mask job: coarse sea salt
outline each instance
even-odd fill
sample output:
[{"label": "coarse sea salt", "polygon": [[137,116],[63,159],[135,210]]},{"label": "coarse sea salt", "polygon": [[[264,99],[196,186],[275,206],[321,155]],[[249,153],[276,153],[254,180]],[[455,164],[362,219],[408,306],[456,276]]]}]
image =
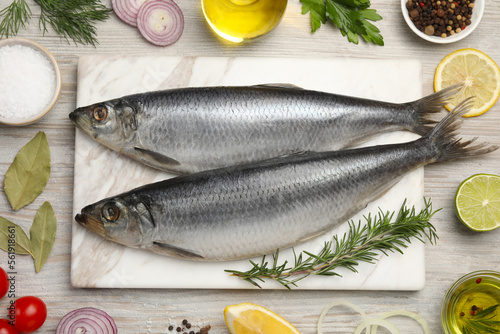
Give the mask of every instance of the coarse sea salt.
[{"label": "coarse sea salt", "polygon": [[0,117],[8,119],[27,119],[43,111],[49,104],[53,97],[56,86],[56,74],[49,60],[44,54],[33,48],[27,46],[17,45],[6,46],[0,47]]}]

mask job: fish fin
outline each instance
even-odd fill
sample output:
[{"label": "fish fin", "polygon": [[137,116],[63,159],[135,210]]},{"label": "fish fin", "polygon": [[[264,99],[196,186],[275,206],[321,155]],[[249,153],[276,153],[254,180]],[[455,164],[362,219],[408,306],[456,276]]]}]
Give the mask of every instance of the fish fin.
[{"label": "fish fin", "polygon": [[150,249],[153,252],[158,254],[171,256],[184,259],[195,260],[203,260],[204,257],[191,251],[178,247],[170,245],[155,241]]},{"label": "fish fin", "polygon": [[147,234],[156,227],[155,221],[154,220],[151,214],[149,209],[143,202],[139,202],[136,206],[135,209],[136,209],[138,213],[138,217],[140,217],[141,223],[137,225],[139,225],[139,229],[142,235],[146,235]]},{"label": "fish fin", "polygon": [[163,169],[174,166],[179,166],[180,162],[173,158],[163,155],[159,153],[138,147],[134,147],[134,149],[137,154],[137,159],[142,162],[154,168]]},{"label": "fish fin", "polygon": [[422,139],[428,141],[436,151],[434,161],[447,161],[456,159],[481,155],[497,150],[499,147],[495,145],[490,145],[487,143],[482,143],[474,145],[470,145],[478,138],[474,138],[470,140],[462,141],[462,138],[456,138],[456,131],[460,126],[462,119],[461,117],[471,109],[473,104],[472,98],[468,98],[460,103],[448,114]]},{"label": "fish fin", "polygon": [[272,84],[263,84],[255,85],[252,87],[265,88],[274,88],[278,89],[279,88],[298,89],[304,89],[301,87],[293,84],[281,83],[274,83]]},{"label": "fish fin", "polygon": [[451,97],[455,95],[460,89],[462,85],[454,85],[444,89],[415,101],[407,103],[413,112],[413,124],[412,131],[420,135],[426,135],[438,122],[430,118],[430,116],[443,110],[443,107],[449,102]]}]

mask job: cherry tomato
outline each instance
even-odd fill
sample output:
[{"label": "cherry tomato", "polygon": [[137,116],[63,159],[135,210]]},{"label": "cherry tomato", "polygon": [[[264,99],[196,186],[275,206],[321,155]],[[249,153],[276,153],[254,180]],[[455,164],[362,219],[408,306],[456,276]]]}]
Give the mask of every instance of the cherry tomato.
[{"label": "cherry tomato", "polygon": [[15,306],[15,314],[14,327],[21,333],[30,333],[35,331],[41,327],[45,321],[47,316],[47,311],[45,303],[41,299],[37,297],[31,296],[25,296],[16,300],[14,304]]},{"label": "cherry tomato", "polygon": [[8,320],[4,319],[0,319],[0,334],[19,334],[19,333],[15,328],[15,327],[9,324]]},{"label": "cherry tomato", "polygon": [[9,289],[10,282],[8,280],[8,276],[4,269],[0,267],[0,298],[3,298],[7,293]]}]

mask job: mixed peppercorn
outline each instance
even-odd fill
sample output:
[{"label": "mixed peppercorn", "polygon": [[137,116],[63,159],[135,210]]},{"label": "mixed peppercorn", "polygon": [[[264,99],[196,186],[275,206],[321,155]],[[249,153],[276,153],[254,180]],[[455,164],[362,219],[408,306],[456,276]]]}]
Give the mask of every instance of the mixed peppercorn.
[{"label": "mixed peppercorn", "polygon": [[433,36],[447,37],[463,31],[471,22],[472,13],[474,6],[474,0],[407,0],[406,7],[409,13],[410,19],[418,29],[428,35]]},{"label": "mixed peppercorn", "polygon": [[204,326],[195,332],[192,328],[193,327],[191,323],[186,319],[185,318],[182,322],[182,326],[179,326],[169,325],[168,328],[169,331],[174,331],[178,333],[185,334],[208,334],[208,333],[212,326],[208,325]]}]

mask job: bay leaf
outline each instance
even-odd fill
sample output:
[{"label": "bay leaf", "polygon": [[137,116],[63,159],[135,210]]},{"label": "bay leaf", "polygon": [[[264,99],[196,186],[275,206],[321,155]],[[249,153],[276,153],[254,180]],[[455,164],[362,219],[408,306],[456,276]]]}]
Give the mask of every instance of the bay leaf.
[{"label": "bay leaf", "polygon": [[[31,243],[28,237],[20,225],[15,224],[4,218],[0,216],[0,248],[8,252],[13,253],[20,255],[32,255],[31,250]],[[14,248],[14,251],[11,249]],[[14,240],[14,242],[11,241]]]},{"label": "bay leaf", "polygon": [[43,191],[50,175],[50,153],[48,141],[44,132],[39,132],[36,136],[19,151],[9,168],[5,176],[4,185],[4,190],[13,210],[18,210],[34,201],[39,194]]},{"label": "bay leaf", "polygon": [[30,236],[32,252],[35,264],[36,273],[40,272],[40,271],[46,262],[50,254],[54,244],[56,236],[57,222],[52,206],[49,202],[45,202],[38,211],[30,230]]}]

